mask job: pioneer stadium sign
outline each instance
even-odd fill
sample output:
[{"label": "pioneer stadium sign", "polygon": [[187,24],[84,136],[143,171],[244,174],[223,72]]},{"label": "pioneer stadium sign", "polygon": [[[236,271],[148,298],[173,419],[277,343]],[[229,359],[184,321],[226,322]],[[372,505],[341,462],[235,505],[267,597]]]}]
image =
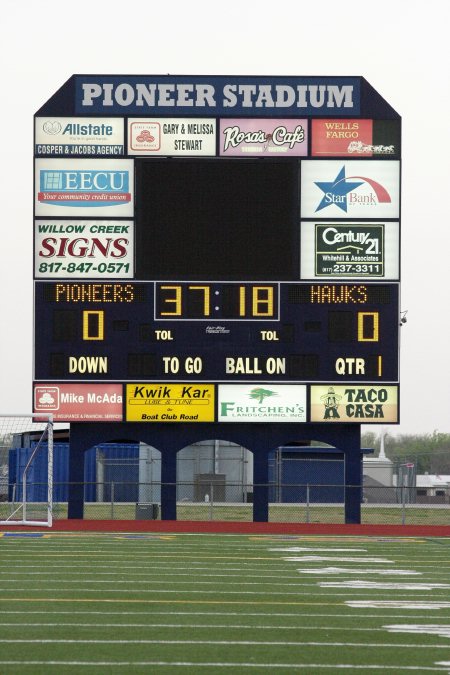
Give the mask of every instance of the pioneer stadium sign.
[{"label": "pioneer stadium sign", "polygon": [[305,116],[338,118],[359,117],[390,119],[395,112],[364,78],[343,76],[225,76],[181,75],[90,75],[72,75],[53,97],[46,102],[39,111],[40,116],[88,116],[96,115],[103,119],[108,119],[112,116],[136,115],[151,116],[182,116],[263,117],[301,117]]}]

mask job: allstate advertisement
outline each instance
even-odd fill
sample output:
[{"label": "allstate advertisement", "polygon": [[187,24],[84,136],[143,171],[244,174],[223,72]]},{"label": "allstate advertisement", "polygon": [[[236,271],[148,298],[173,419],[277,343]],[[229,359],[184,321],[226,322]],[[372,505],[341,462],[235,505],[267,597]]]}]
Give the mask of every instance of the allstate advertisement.
[{"label": "allstate advertisement", "polygon": [[68,156],[72,157],[91,156],[117,156],[124,155],[124,118],[99,118],[73,117],[61,117],[49,116],[35,118],[35,154],[39,156]]}]

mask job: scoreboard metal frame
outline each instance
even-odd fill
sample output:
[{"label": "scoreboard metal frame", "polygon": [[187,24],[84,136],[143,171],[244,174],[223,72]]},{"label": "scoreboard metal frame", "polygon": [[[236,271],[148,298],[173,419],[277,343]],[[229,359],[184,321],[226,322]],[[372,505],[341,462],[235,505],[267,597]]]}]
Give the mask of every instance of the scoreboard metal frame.
[{"label": "scoreboard metal frame", "polygon": [[[35,115],[35,149],[34,386],[50,383],[115,383],[124,387],[133,382],[235,384],[399,385],[400,270],[399,246],[392,248],[392,226],[400,223],[400,118],[362,78],[192,78],[149,77],[141,87],[137,78],[75,76]],[[306,279],[302,273],[302,223],[314,224],[317,241],[325,224],[334,230],[331,253],[317,242],[307,269],[320,271]],[[311,190],[319,189],[322,200],[308,213],[311,196],[301,181],[306,161],[309,169],[330,167],[329,180],[311,180]],[[321,119],[342,142],[335,154],[321,150],[313,133]],[[191,135],[173,142],[177,152],[152,155],[152,149],[177,134],[187,118],[192,121]],[[233,154],[223,152],[221,129],[225,121],[242,122],[243,132],[226,135]],[[348,211],[347,195],[364,183],[373,190],[374,209],[367,195],[354,199],[354,213]],[[265,145],[261,155],[237,154],[236,147],[247,137],[249,146]],[[364,144],[351,132],[360,124],[363,129],[371,117],[371,142]],[[123,161],[127,168],[127,182],[122,195],[113,194]],[[124,130],[117,141],[113,120],[120,120]],[[261,129],[251,135],[247,128],[252,118]],[[352,247],[357,254],[347,257],[360,263],[342,264]],[[328,274],[325,260],[339,261]],[[88,175],[100,161],[98,176]],[[264,124],[273,126],[273,132],[261,131]],[[96,212],[90,191],[96,191]],[[274,152],[265,154],[269,141]],[[368,176],[371,166],[379,173]],[[351,90],[356,98],[351,109]]]}]

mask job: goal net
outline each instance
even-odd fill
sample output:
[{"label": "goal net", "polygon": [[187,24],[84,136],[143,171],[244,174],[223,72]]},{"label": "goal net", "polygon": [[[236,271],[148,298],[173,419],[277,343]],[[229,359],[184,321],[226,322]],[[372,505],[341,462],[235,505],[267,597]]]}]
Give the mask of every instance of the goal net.
[{"label": "goal net", "polygon": [[0,525],[12,524],[17,525],[52,526],[53,510],[53,421],[51,415],[0,415]]}]

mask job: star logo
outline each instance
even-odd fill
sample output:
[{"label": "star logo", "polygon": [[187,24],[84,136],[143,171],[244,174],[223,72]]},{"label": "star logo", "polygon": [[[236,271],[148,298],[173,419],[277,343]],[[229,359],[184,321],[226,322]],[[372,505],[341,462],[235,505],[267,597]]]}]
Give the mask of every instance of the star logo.
[{"label": "star logo", "polygon": [[314,182],[324,194],[324,195],[319,205],[316,210],[316,212],[333,204],[345,212],[347,212],[347,194],[361,185],[362,185],[362,182],[348,182],[345,175],[345,166],[343,166],[333,182]]}]

